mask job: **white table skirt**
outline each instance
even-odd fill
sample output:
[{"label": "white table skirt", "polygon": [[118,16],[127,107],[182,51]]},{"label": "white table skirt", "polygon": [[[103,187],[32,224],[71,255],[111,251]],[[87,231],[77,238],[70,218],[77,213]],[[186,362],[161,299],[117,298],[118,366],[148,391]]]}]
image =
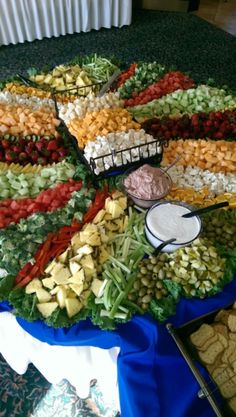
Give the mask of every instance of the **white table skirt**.
[{"label": "white table skirt", "polygon": [[58,36],[78,32],[86,32],[92,29],[109,28],[113,26],[119,27],[131,24],[132,8],[132,0],[0,0],[0,45],[4,45],[20,43],[46,37]]},{"label": "white table skirt", "polygon": [[117,377],[117,357],[119,352],[119,348],[104,349],[92,347],[71,346],[53,346],[36,339],[23,330],[12,314],[8,312],[0,313],[0,352],[11,368],[19,374],[24,374],[31,362],[51,384],[59,383],[62,379],[66,379],[74,386],[79,397],[84,398],[88,397],[89,393],[90,383],[91,379],[97,379],[106,403],[119,408]]}]

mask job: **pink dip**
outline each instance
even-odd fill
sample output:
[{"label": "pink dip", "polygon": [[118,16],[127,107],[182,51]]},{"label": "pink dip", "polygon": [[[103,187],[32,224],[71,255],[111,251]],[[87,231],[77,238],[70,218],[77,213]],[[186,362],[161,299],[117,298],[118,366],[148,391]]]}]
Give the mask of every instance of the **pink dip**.
[{"label": "pink dip", "polygon": [[145,164],[133,172],[129,174],[127,178],[124,180],[124,184],[127,190],[127,192],[138,198],[150,200],[159,198],[167,194],[171,184],[169,177],[164,173],[161,169],[153,167],[149,165]]}]

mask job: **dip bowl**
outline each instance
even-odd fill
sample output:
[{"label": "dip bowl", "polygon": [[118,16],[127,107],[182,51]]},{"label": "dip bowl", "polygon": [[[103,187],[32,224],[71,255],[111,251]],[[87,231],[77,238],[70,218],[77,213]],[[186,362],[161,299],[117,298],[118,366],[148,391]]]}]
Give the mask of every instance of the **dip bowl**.
[{"label": "dip bowl", "polygon": [[[147,212],[145,218],[145,231],[147,239],[151,245],[155,248],[165,241],[175,237],[176,241],[169,244],[162,250],[165,252],[173,252],[182,247],[190,245],[200,234],[202,226],[201,220],[199,216],[195,216],[188,218],[181,217],[182,215],[194,210],[194,208],[182,202],[170,201],[165,201],[159,202],[151,207]],[[192,219],[191,223],[184,220],[189,220]]]},{"label": "dip bowl", "polygon": [[[162,175],[165,179],[167,186],[163,193],[159,193],[153,198],[141,198],[138,194],[137,196],[134,190],[130,191],[128,187],[126,187],[125,183],[125,179],[131,174],[138,170],[142,166],[139,166],[134,168],[129,169],[124,173],[123,186],[124,189],[126,193],[133,202],[138,206],[144,208],[149,208],[151,207],[160,200],[164,198],[169,192],[172,186],[172,181],[170,176],[163,169],[155,167],[156,168],[161,172],[161,177]],[[145,185],[143,188],[145,189]],[[154,168],[153,166],[150,167]]]}]

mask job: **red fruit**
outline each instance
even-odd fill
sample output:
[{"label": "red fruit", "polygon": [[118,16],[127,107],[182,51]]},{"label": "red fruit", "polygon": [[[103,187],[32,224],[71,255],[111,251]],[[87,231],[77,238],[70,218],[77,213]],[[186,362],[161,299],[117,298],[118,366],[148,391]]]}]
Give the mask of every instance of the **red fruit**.
[{"label": "red fruit", "polygon": [[33,151],[30,155],[30,156],[32,160],[32,161],[37,163],[39,158],[38,152],[37,151]]},{"label": "red fruit", "polygon": [[57,151],[59,155],[59,156],[64,157],[67,155],[67,150],[64,148],[62,147],[57,150]]},{"label": "red fruit", "polygon": [[4,158],[4,154],[1,150],[0,152],[0,160],[1,162]]},{"label": "red fruit", "polygon": [[12,149],[13,151],[14,152],[18,154],[22,151],[22,147],[17,145],[13,145]]},{"label": "red fruit", "polygon": [[39,141],[40,142],[36,142],[35,145],[36,149],[41,152],[42,150],[45,146],[43,142]]},{"label": "red fruit", "polygon": [[58,148],[58,144],[56,140],[51,140],[48,142],[47,149],[49,151],[56,151]]},{"label": "red fruit", "polygon": [[59,158],[59,154],[57,152],[53,152],[51,155],[51,157],[50,157],[52,161],[57,162]]},{"label": "red fruit", "polygon": [[18,140],[18,144],[22,147],[25,148],[25,147],[28,143],[28,141],[23,138],[21,138]]},{"label": "red fruit", "polygon": [[34,142],[29,142],[25,147],[25,152],[28,152],[26,153],[31,154],[34,149],[35,149],[35,145]]},{"label": "red fruit", "polygon": [[20,161],[24,161],[27,160],[28,156],[26,153],[27,152],[21,152],[19,155],[19,159]]},{"label": "red fruit", "polygon": [[6,139],[2,139],[4,140],[1,140],[1,144],[4,149],[9,149],[10,147],[10,141]]},{"label": "red fruit", "polygon": [[16,153],[12,152],[14,151],[9,150],[7,152],[6,150],[5,157],[6,161],[11,162],[13,162],[16,158]]}]

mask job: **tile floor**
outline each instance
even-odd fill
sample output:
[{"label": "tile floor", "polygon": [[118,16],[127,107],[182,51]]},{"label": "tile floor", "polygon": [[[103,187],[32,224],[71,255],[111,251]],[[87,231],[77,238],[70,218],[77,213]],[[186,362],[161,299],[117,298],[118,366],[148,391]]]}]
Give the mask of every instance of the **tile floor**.
[{"label": "tile floor", "polygon": [[194,14],[204,19],[231,34],[236,36],[236,0],[200,0],[200,4],[198,12],[194,12]]}]

